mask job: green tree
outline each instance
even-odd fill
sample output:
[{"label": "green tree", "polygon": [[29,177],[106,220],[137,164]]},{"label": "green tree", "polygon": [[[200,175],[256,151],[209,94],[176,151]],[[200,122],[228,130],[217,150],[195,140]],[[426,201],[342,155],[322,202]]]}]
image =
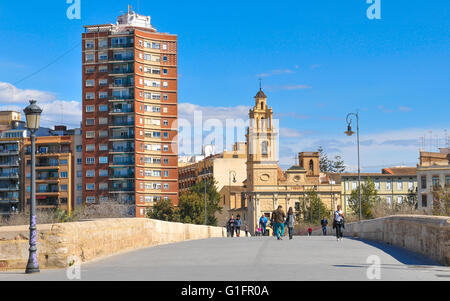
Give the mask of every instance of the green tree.
[{"label": "green tree", "polygon": [[330,215],[330,211],[322,201],[318,195],[317,191],[311,189],[306,192],[304,196],[300,199],[300,203],[296,210],[296,212],[298,208],[297,219],[299,220],[303,219],[304,222],[320,223],[320,221],[324,216],[328,218]]},{"label": "green tree", "polygon": [[[202,181],[191,187],[190,191],[182,194],[180,197],[178,205],[181,221],[185,223],[204,224],[204,210],[205,188],[205,183]],[[206,192],[207,214],[207,224],[215,226],[217,225],[217,219],[215,216],[215,212],[222,212],[222,208],[219,205],[221,199],[217,189],[215,180],[210,179],[206,181]]]},{"label": "green tree", "polygon": [[[375,188],[375,184],[369,177],[366,184],[361,184],[361,212],[362,218],[369,219],[373,219],[373,214],[372,210],[376,204],[380,204],[381,200]],[[352,191],[349,201],[348,199],[350,209],[356,214],[359,214],[359,207],[358,188]]]},{"label": "green tree", "polygon": [[152,209],[147,212],[147,214],[148,218],[161,220],[166,221],[174,222],[178,222],[180,221],[180,217],[178,208],[174,206],[172,200],[168,199],[160,199],[162,200],[156,202]]},{"label": "green tree", "polygon": [[333,159],[329,159],[322,146],[319,146],[318,153],[319,151],[319,167],[321,172],[337,173],[341,173],[345,171],[345,164],[341,156],[337,155]]},{"label": "green tree", "polygon": [[432,211],[433,215],[444,216],[450,216],[450,188],[446,187],[445,189],[440,186],[437,189],[436,187],[433,193],[433,207]]}]

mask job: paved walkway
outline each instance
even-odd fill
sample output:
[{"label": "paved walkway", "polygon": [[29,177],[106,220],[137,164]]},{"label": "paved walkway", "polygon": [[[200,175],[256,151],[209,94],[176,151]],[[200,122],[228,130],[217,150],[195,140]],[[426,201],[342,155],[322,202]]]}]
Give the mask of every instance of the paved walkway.
[{"label": "paved walkway", "polygon": [[[381,263],[381,280],[450,280],[450,268],[442,266],[417,254],[398,248],[381,244],[346,238],[340,242],[330,236],[314,236],[310,237],[300,236],[290,241],[286,238],[281,242],[272,237],[224,238],[191,241],[143,249],[113,256],[81,265],[81,280],[151,280],[186,281],[190,280],[248,281],[323,280],[368,280],[367,271],[370,264],[366,261],[369,256],[374,255],[379,256]],[[39,274],[27,275],[22,272],[0,272],[0,281],[7,280],[67,280],[66,269],[60,270],[44,270]]]}]

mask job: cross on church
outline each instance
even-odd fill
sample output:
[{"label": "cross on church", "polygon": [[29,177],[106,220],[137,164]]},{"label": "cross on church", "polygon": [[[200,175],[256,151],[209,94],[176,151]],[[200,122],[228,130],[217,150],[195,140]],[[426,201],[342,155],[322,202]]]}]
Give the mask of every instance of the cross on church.
[{"label": "cross on church", "polygon": [[262,89],[262,78],[259,78],[259,85],[261,91]]}]

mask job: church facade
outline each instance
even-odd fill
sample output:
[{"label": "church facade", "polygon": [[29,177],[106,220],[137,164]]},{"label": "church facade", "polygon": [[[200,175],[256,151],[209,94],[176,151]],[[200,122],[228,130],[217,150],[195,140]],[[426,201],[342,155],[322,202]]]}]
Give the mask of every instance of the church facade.
[{"label": "church facade", "polygon": [[300,207],[301,201],[308,191],[315,190],[325,205],[330,209],[335,208],[340,202],[341,185],[331,181],[327,175],[319,173],[319,152],[301,152],[298,156],[298,164],[283,172],[278,164],[278,130],[274,124],[272,108],[268,107],[267,97],[261,89],[255,97],[255,105],[249,112],[250,123],[246,133],[247,153],[247,178],[244,184],[244,188],[247,207],[236,211],[244,213],[250,230],[253,234],[261,215],[269,216],[280,204],[286,212],[291,206],[296,212]]}]

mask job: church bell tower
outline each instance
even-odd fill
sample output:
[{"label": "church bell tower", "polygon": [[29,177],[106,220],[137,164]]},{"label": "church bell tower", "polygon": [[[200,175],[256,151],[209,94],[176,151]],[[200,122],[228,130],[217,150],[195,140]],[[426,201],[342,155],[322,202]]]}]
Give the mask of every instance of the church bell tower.
[{"label": "church bell tower", "polygon": [[250,123],[246,134],[247,146],[247,185],[249,191],[262,191],[269,186],[277,185],[278,165],[278,158],[277,131],[274,125],[272,108],[267,105],[267,97],[261,88],[255,96],[255,105],[249,112]]}]

